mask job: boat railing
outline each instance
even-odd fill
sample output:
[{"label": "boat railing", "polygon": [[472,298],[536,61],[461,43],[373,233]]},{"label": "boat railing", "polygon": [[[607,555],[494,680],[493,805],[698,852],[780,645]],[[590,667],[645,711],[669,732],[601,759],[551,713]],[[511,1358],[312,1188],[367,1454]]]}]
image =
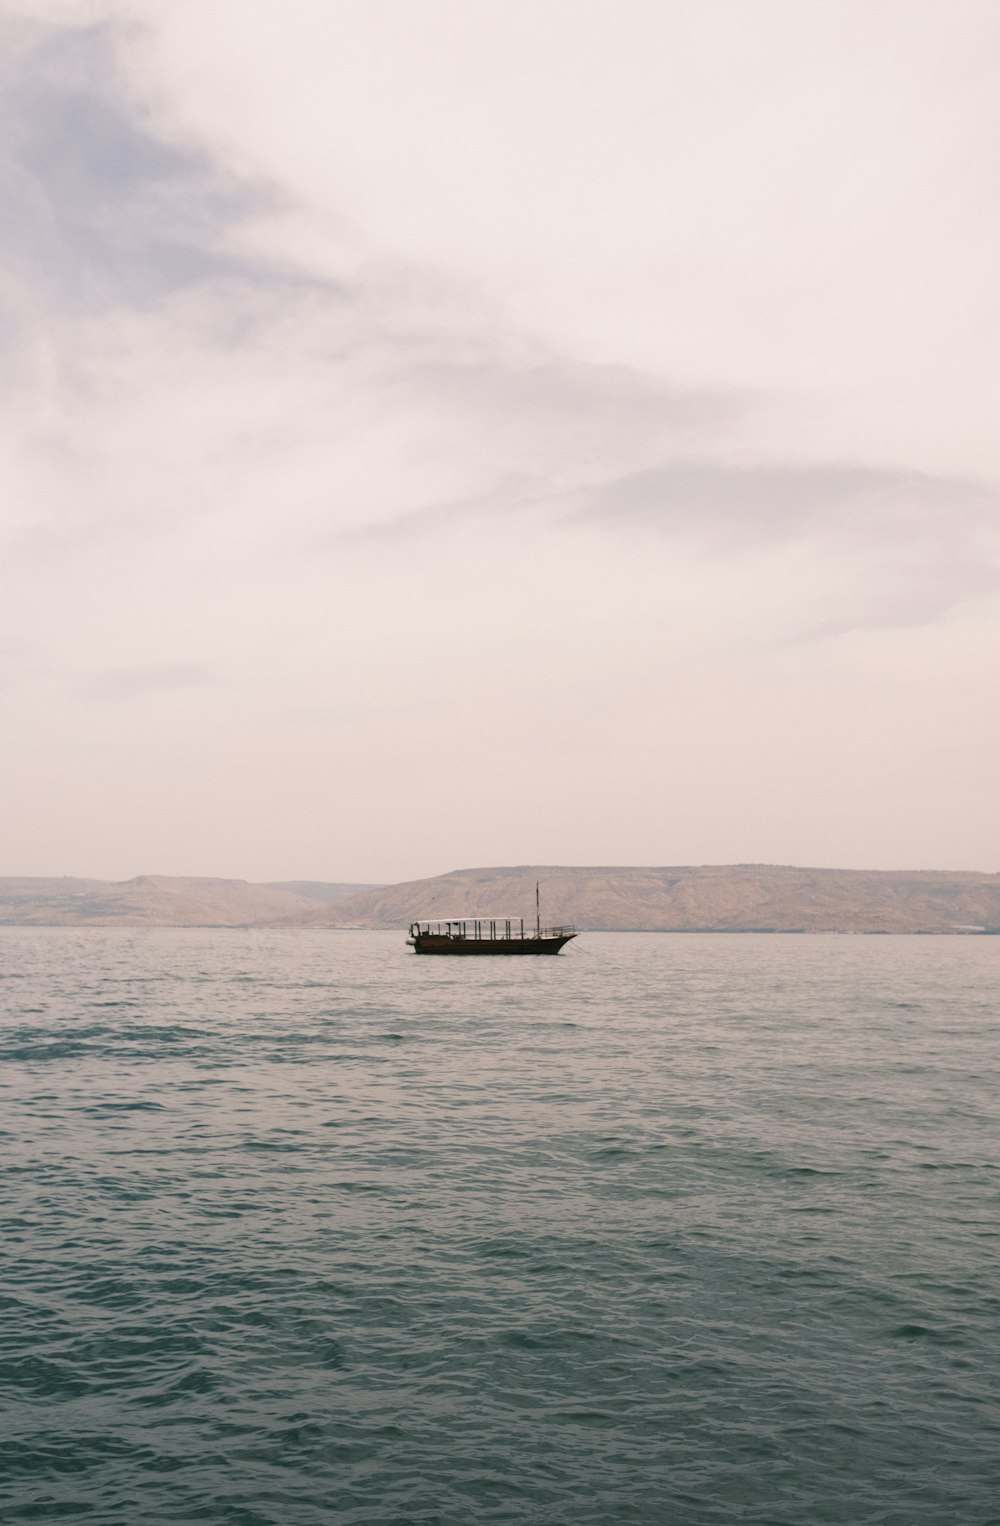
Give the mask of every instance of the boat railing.
[{"label": "boat railing", "polygon": [[535,923],[529,919],[501,917],[471,917],[414,921],[410,927],[410,936],[437,937],[459,940],[496,941],[533,939],[537,936],[548,938],[575,934],[575,927],[568,925],[538,929]]}]

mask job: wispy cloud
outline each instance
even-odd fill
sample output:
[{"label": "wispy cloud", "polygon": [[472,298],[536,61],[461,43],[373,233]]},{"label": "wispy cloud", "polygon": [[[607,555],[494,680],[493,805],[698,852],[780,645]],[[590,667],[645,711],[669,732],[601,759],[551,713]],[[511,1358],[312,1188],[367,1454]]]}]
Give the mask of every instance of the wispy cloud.
[{"label": "wispy cloud", "polygon": [[971,479],[833,463],[806,466],[732,465],[707,462],[682,462],[623,476],[600,487],[575,518],[619,533],[640,531],[685,541],[707,555],[731,559],[790,546],[810,548],[828,560],[856,564],[856,584],[870,584],[867,609],[847,620],[835,615],[820,626],[825,632],[862,625],[892,625],[937,618],[963,600],[1000,588],[1000,491]]},{"label": "wispy cloud", "polygon": [[83,694],[98,699],[120,702],[131,701],[175,691],[216,687],[219,682],[218,678],[201,664],[175,663],[144,666],[114,668],[92,673],[78,679],[76,686]]},{"label": "wispy cloud", "polygon": [[593,496],[584,514],[616,527],[640,524],[647,528],[691,534],[727,549],[795,538],[833,535],[881,541],[897,536],[901,529],[944,529],[948,524],[956,533],[995,522],[1000,496],[991,486],[966,479],[825,462],[807,466],[762,465],[736,466],[706,462],[682,462],[627,475],[603,485]]},{"label": "wispy cloud", "polygon": [[[379,528],[394,534],[478,511],[520,513],[526,502],[560,504],[573,492],[729,427],[747,406],[739,389],[679,388],[631,367],[573,359],[521,331],[492,299],[446,276],[367,248],[360,235],[344,234],[351,274],[320,276],[293,257],[260,257],[246,229],[288,208],[283,194],[264,180],[237,174],[204,147],[171,141],[122,82],[120,29],[111,24],[69,30],[29,24],[8,28],[6,143],[0,155],[9,208],[0,326],[21,338],[15,409],[21,416],[21,476],[9,492],[18,555],[46,563],[220,512],[238,481],[248,536],[263,522],[253,506],[281,473],[284,532],[309,547]],[[211,477],[225,480],[227,492],[206,495],[201,485]],[[172,432],[182,444],[177,462],[163,461]]]},{"label": "wispy cloud", "polygon": [[227,243],[227,234],[252,213],[277,202],[273,187],[228,173],[204,151],[167,142],[124,91],[116,63],[116,32],[109,24],[69,30],[8,22],[3,26],[4,147],[0,159],[5,209],[4,261],[68,312],[87,313],[124,305],[143,305],[208,281],[252,278],[256,272],[250,261]]}]

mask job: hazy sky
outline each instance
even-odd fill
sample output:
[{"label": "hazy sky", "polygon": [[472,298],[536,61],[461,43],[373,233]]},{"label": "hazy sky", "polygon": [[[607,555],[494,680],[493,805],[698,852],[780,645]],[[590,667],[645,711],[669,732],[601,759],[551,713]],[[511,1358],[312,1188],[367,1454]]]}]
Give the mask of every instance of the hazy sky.
[{"label": "hazy sky", "polygon": [[0,7],[0,369],[2,524],[0,547],[0,875],[180,873],[393,881],[473,864],[753,862],[1000,870],[997,671],[1000,660],[1000,5],[982,0],[9,0]]}]

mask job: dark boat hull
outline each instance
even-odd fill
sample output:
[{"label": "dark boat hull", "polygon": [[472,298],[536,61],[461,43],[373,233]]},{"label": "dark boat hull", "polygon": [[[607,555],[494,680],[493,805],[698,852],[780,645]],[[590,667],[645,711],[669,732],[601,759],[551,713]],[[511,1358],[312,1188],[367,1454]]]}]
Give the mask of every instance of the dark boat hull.
[{"label": "dark boat hull", "polygon": [[496,939],[458,938],[428,935],[417,935],[409,940],[416,954],[472,956],[556,955],[575,934],[569,933],[550,937],[510,938]]}]

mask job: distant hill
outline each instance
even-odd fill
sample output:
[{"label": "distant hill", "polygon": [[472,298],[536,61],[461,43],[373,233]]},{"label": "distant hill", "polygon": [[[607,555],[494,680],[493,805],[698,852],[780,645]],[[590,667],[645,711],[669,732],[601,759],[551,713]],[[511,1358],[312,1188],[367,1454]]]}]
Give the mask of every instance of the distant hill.
[{"label": "distant hill", "polygon": [[594,930],[753,931],[811,931],[889,933],[1000,931],[1000,875],[929,871],[861,871],[744,865],[692,867],[531,867],[470,869],[362,893],[339,903],[336,916],[341,925],[401,928],[413,919],[480,913],[534,919],[534,885],[541,880],[544,921]]},{"label": "distant hill", "polygon": [[1000,875],[930,871],[861,871],[743,865],[688,867],[520,867],[467,869],[398,885],[361,887],[341,882],[296,881],[265,884],[214,878],[143,876],[120,882],[80,879],[0,878],[0,925],[405,928],[413,919],[475,914],[534,918],[534,885],[541,880],[543,921],[575,923],[582,930],[758,931],[872,933],[1000,933]]},{"label": "distant hill", "polygon": [[66,878],[0,878],[0,924],[40,925],[211,926],[294,926],[329,925],[331,906],[339,892],[360,890],[357,885],[314,885],[312,894],[298,891],[290,886],[253,884],[247,881],[197,877],[141,876],[121,882]]},{"label": "distant hill", "polygon": [[269,882],[263,888],[290,892],[308,899],[329,903],[336,903],[362,892],[384,889],[382,885],[359,883],[321,882],[310,881]]}]

